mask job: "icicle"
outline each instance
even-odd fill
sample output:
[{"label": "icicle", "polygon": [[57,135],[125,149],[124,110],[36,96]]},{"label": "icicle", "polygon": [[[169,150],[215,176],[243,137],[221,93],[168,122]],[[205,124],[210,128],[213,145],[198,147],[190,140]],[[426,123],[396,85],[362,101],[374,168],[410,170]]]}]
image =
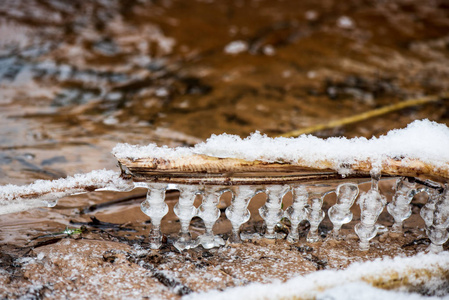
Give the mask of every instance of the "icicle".
[{"label": "icicle", "polygon": [[358,236],[360,240],[359,246],[361,251],[369,251],[369,241],[376,236],[378,229],[376,224],[377,220],[383,209],[386,204],[386,198],[379,193],[378,188],[378,182],[380,178],[380,174],[376,174],[372,176],[372,185],[370,190],[359,197],[358,203],[360,207],[361,211],[361,219],[360,223],[356,224],[355,231]]},{"label": "icicle", "polygon": [[299,241],[298,226],[303,220],[307,220],[309,212],[307,206],[308,196],[308,192],[304,186],[297,186],[292,189],[293,202],[291,206],[286,210],[284,216],[290,220],[291,224],[291,229],[289,234],[287,240],[292,243]]},{"label": "icicle", "polygon": [[240,226],[245,223],[250,219],[250,212],[247,208],[250,201],[256,194],[264,190],[257,190],[256,187],[243,185],[244,186],[236,186],[231,189],[233,193],[233,197],[231,202],[231,206],[228,207],[225,212],[227,217],[230,221],[232,225],[232,234],[229,241],[233,243],[237,243],[241,242],[240,233]]},{"label": "icicle", "polygon": [[403,221],[410,217],[412,213],[412,207],[410,203],[418,191],[415,187],[415,184],[408,182],[405,177],[400,177],[402,178],[397,179],[395,189],[395,194],[392,199],[392,202],[387,205],[387,209],[389,213],[394,217],[395,222],[392,227],[393,232],[403,232]]},{"label": "icicle", "polygon": [[356,199],[358,195],[359,191],[357,184],[351,183],[341,183],[337,188],[336,192],[337,196],[337,200],[335,205],[331,207],[328,211],[329,218],[333,224],[333,230],[332,234],[335,239],[340,239],[341,237],[339,233],[342,225],[348,223],[352,220],[353,216],[352,212],[350,210]]},{"label": "icicle", "polygon": [[160,228],[162,218],[168,213],[168,206],[165,202],[165,197],[166,185],[158,184],[149,184],[148,187],[147,197],[145,201],[141,205],[141,211],[151,218],[152,228],[149,236],[150,246],[152,249],[156,249],[160,248],[161,244],[162,236]]},{"label": "icicle", "polygon": [[428,250],[437,253],[443,251],[443,244],[448,240],[449,236],[447,229],[449,226],[449,189],[448,184],[446,184],[443,193],[438,195],[434,192],[429,192],[429,199],[427,204],[422,208],[420,213],[425,222],[426,226],[426,231],[431,243]]},{"label": "icicle", "polygon": [[289,191],[290,187],[287,185],[275,185],[267,187],[266,191],[267,197],[265,205],[260,208],[259,211],[260,216],[264,219],[266,227],[266,232],[264,236],[266,238],[272,239],[277,238],[275,234],[274,229],[276,225],[281,219],[283,217],[284,213],[281,207],[282,205],[282,200],[285,194]]},{"label": "icicle", "polygon": [[224,240],[218,236],[214,236],[213,231],[213,227],[216,221],[220,216],[220,211],[217,207],[221,194],[227,191],[227,190],[217,186],[206,186],[202,192],[203,194],[203,198],[201,206],[197,209],[199,210],[198,215],[204,222],[205,226],[205,233],[198,237],[198,242],[206,249],[210,249],[214,247],[218,247],[225,244]]},{"label": "icicle", "polygon": [[311,200],[311,204],[308,216],[308,220],[310,224],[310,227],[309,232],[307,236],[307,242],[312,243],[319,241],[320,237],[318,233],[318,229],[319,225],[324,218],[325,217],[325,213],[322,209],[323,201],[323,199],[326,194],[325,194],[320,197],[312,196]]},{"label": "icicle", "polygon": [[426,228],[428,228],[433,225],[433,217],[435,210],[435,206],[438,199],[439,194],[435,190],[431,189],[426,189],[426,193],[428,194],[428,198],[427,202],[421,209],[420,214],[424,221],[426,226]]},{"label": "icicle", "polygon": [[177,187],[180,192],[180,196],[178,202],[174,207],[174,212],[179,219],[180,220],[181,228],[178,240],[173,245],[180,251],[187,249],[195,248],[198,244],[198,240],[193,240],[189,231],[189,228],[191,220],[197,213],[197,209],[194,205],[194,201],[196,196],[199,192],[197,186],[191,185],[181,185]]}]

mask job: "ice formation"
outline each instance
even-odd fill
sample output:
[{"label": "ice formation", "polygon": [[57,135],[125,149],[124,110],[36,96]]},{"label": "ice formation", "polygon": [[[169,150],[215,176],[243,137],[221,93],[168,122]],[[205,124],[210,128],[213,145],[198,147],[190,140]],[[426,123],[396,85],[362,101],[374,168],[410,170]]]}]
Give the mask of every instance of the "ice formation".
[{"label": "ice formation", "polygon": [[205,249],[209,249],[214,247],[218,247],[224,245],[225,243],[223,239],[213,233],[213,226],[220,216],[220,211],[217,206],[218,205],[220,196],[227,190],[222,187],[214,187],[210,188],[207,188],[202,191],[203,197],[202,203],[199,208],[198,216],[204,221],[205,229],[205,233],[198,237],[199,242]]},{"label": "ice formation", "polygon": [[244,186],[237,186],[232,188],[233,194],[231,205],[227,208],[225,212],[227,217],[231,222],[233,230],[232,235],[230,241],[234,243],[241,241],[240,234],[240,229],[241,225],[247,222],[250,218],[250,212],[247,207],[250,201],[257,193],[262,192],[262,190],[255,188],[257,187],[242,185]]},{"label": "ice formation", "polygon": [[449,236],[448,227],[449,229],[449,195],[448,184],[446,184],[443,193],[436,195],[434,193],[430,194],[428,203],[425,205],[421,211],[421,215],[426,223],[426,228],[427,234],[432,243],[429,247],[429,250],[433,252],[439,252],[443,250],[443,244],[448,240]]},{"label": "ice formation", "polygon": [[357,185],[353,183],[343,183],[338,186],[336,191],[337,197],[337,203],[329,209],[328,214],[330,219],[333,224],[333,231],[332,233],[334,238],[339,239],[341,238],[339,232],[342,225],[348,223],[352,220],[353,216],[352,212],[350,210],[355,201],[359,193],[359,189]]},{"label": "ice formation", "polygon": [[385,196],[381,195],[378,189],[378,182],[380,178],[380,174],[375,174],[372,179],[372,185],[371,189],[367,192],[361,195],[358,201],[359,206],[361,211],[361,221],[354,227],[355,231],[358,236],[360,240],[360,249],[363,251],[367,251],[369,248],[369,241],[377,235],[378,227],[376,223],[379,216],[383,210],[386,204],[386,200]]},{"label": "ice formation", "polygon": [[260,216],[264,219],[266,227],[265,237],[271,239],[276,238],[275,232],[275,228],[276,224],[280,221],[284,214],[284,213],[281,207],[282,205],[282,200],[285,194],[289,191],[290,187],[287,185],[282,186],[280,185],[275,185],[267,188],[266,192],[267,196],[265,205],[260,208],[259,211]]},{"label": "ice formation", "polygon": [[181,229],[178,240],[174,244],[177,249],[181,251],[186,249],[195,248],[198,244],[194,239],[193,241],[189,230],[191,219],[197,215],[197,209],[194,205],[195,198],[198,193],[197,188],[194,186],[185,185],[179,186],[180,196],[178,202],[174,208],[174,212],[179,219],[181,224]]},{"label": "ice formation", "polygon": [[393,197],[392,202],[387,205],[387,209],[389,213],[394,217],[395,222],[392,227],[392,230],[398,232],[402,232],[403,226],[403,221],[407,219],[412,213],[411,206],[411,202],[413,198],[418,191],[415,187],[415,183],[411,183],[407,181],[403,178],[399,178],[396,183],[395,190],[395,194]]},{"label": "ice formation", "polygon": [[323,203],[323,197],[312,197],[311,200],[311,205],[310,210],[308,216],[308,220],[310,224],[310,228],[307,237],[307,242],[311,243],[316,242],[320,240],[320,237],[318,233],[318,229],[319,225],[324,218],[325,216],[325,212],[321,210]]},{"label": "ice formation", "polygon": [[298,227],[301,222],[308,220],[309,211],[307,207],[307,203],[309,196],[306,188],[302,186],[297,186],[292,189],[292,193],[293,201],[292,205],[286,209],[284,216],[290,220],[291,224],[291,228],[288,237],[287,235],[287,240],[292,243],[299,241]]},{"label": "ice formation", "polygon": [[165,185],[156,184],[152,185],[149,185],[146,199],[141,205],[141,211],[151,218],[152,227],[149,238],[150,242],[150,247],[154,249],[158,249],[161,245],[162,234],[161,233],[160,227],[162,219],[168,212],[168,206],[165,202],[165,193],[166,189]]},{"label": "ice formation", "polygon": [[[49,182],[40,181],[25,187],[8,186],[0,187],[0,213],[8,213],[40,206],[53,206],[58,198],[75,193],[103,189],[123,191],[138,187],[148,188],[147,198],[141,205],[142,210],[151,220],[150,244],[152,248],[160,248],[162,241],[161,223],[169,209],[165,201],[165,190],[174,189],[180,192],[179,199],[174,208],[175,215],[179,218],[181,227],[178,239],[173,244],[180,251],[201,245],[207,249],[226,244],[222,237],[214,234],[213,228],[221,213],[218,207],[221,195],[226,192],[232,192],[231,205],[225,209],[225,215],[231,221],[232,231],[229,242],[236,243],[241,242],[240,227],[251,218],[248,206],[255,194],[263,192],[266,196],[265,204],[258,210],[266,226],[264,237],[270,239],[283,237],[275,230],[282,218],[288,219],[291,225],[287,240],[291,242],[299,242],[299,224],[306,221],[311,225],[305,241],[312,242],[320,241],[319,225],[327,215],[322,200],[330,193],[335,191],[337,202],[326,211],[333,226],[333,238],[340,239],[340,228],[354,219],[351,209],[356,200],[361,209],[360,221],[353,227],[360,240],[360,250],[369,250],[371,240],[377,235],[379,226],[377,221],[385,206],[395,221],[392,230],[398,232],[402,231],[403,223],[411,214],[411,202],[417,193],[426,192],[429,198],[420,213],[425,222],[427,234],[431,241],[430,251],[440,252],[448,239],[449,213],[449,195],[448,186],[444,184],[449,178],[449,130],[445,125],[423,120],[413,122],[404,129],[391,131],[384,136],[370,139],[360,138],[351,139],[339,138],[320,139],[312,136],[302,136],[298,138],[272,138],[256,133],[245,139],[231,135],[213,136],[205,142],[189,148],[181,147],[175,148],[159,147],[154,144],[143,146],[120,144],[113,149],[114,155],[118,158],[122,173],[103,170]],[[385,196],[381,195],[378,185],[381,175],[397,179],[394,196],[388,206]],[[188,227],[193,217],[202,218],[206,232],[196,238],[192,237]],[[360,195],[356,178],[371,178],[372,185],[370,190]],[[291,207],[283,208],[283,198],[291,190],[293,201]],[[193,205],[197,196],[202,199],[201,205],[197,208]],[[317,178],[326,182],[325,186],[316,182]]]}]

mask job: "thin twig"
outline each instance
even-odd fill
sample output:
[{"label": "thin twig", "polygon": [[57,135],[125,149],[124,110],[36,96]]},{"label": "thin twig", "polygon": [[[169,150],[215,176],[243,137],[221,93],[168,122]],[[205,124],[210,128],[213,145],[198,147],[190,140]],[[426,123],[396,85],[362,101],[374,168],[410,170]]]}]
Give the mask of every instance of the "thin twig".
[{"label": "thin twig", "polygon": [[328,123],[315,125],[313,126],[285,133],[278,136],[287,137],[296,137],[303,134],[310,134],[315,132],[334,128],[339,127],[346,125],[355,123],[379,116],[413,106],[423,105],[428,103],[437,102],[449,98],[449,93],[444,93],[440,95],[433,95],[414,99],[408,100],[394,104],[372,110],[359,114],[337,120],[332,121]]},{"label": "thin twig", "polygon": [[82,213],[88,213],[101,209],[119,204],[121,204],[138,199],[144,198],[146,196],[146,192],[142,193],[123,197],[106,202],[98,204],[94,204],[87,207],[82,210]]}]

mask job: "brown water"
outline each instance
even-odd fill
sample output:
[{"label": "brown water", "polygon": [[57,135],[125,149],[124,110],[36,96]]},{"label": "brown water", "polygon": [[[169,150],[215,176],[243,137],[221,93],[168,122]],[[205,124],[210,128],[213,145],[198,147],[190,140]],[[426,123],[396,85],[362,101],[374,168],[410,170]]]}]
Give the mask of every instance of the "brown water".
[{"label": "brown water", "polygon": [[[39,179],[50,179],[101,168],[116,169],[116,162],[109,150],[118,142],[145,144],[152,142],[173,146],[195,144],[211,135],[225,132],[245,136],[256,130],[272,136],[293,130],[337,119],[414,97],[449,91],[449,7],[446,1],[330,1],[261,1],[122,1],[2,0],[0,11],[0,184],[24,184]],[[103,221],[126,223],[136,230],[131,236],[146,233],[145,216],[139,211],[137,199],[133,205],[112,206],[91,214],[79,214],[85,207],[128,195],[94,193],[63,199],[55,209],[40,209],[0,217],[0,238],[4,247],[8,244],[24,246],[34,237],[61,231],[72,222],[87,222],[92,215]],[[341,128],[315,133],[323,137],[336,135],[369,137],[402,127],[414,120],[425,118],[449,124],[448,102],[441,102],[412,108]],[[225,47],[234,41],[243,41],[247,49],[237,54],[226,53]]]}]

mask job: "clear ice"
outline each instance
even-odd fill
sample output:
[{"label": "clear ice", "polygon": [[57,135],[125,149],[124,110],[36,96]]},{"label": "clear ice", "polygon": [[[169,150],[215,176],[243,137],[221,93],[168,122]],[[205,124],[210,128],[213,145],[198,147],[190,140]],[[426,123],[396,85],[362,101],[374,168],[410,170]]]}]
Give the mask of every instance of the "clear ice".
[{"label": "clear ice", "polygon": [[308,204],[307,204],[309,196],[307,189],[303,186],[297,186],[292,188],[292,192],[293,202],[291,206],[286,209],[284,216],[289,219],[291,223],[291,227],[290,232],[287,237],[287,240],[292,243],[297,242],[299,239],[298,227],[300,223],[308,218],[309,212],[308,207],[307,209]]},{"label": "clear ice", "polygon": [[265,238],[272,239],[276,238],[275,229],[276,224],[283,218],[284,212],[282,209],[282,200],[285,194],[289,191],[290,187],[287,185],[274,185],[266,187],[266,191],[267,197],[265,205],[260,208],[259,211],[260,216],[264,219],[266,227],[266,232],[264,236]]},{"label": "clear ice", "polygon": [[150,248],[155,249],[160,248],[162,241],[162,234],[160,228],[162,218],[168,213],[168,206],[165,202],[166,185],[162,184],[148,184],[148,190],[146,199],[141,205],[141,211],[151,218],[152,227],[150,233],[149,238],[150,244]]},{"label": "clear ice", "polygon": [[354,229],[360,240],[359,245],[361,251],[369,251],[369,241],[376,236],[378,229],[376,223],[379,216],[383,210],[386,203],[386,197],[380,194],[378,188],[378,183],[380,178],[380,174],[372,175],[372,185],[370,190],[359,197],[358,203],[361,210],[360,223],[356,224]]},{"label": "clear ice", "polygon": [[246,185],[231,187],[232,195],[231,205],[227,208],[225,212],[227,217],[230,221],[232,225],[232,234],[229,241],[232,243],[237,243],[241,242],[240,232],[240,228],[242,224],[246,223],[250,218],[250,212],[247,208],[251,199],[258,193],[264,191],[252,186]]},{"label": "clear ice", "polygon": [[426,205],[422,208],[420,213],[425,222],[426,226],[426,231],[431,243],[428,250],[437,253],[443,251],[443,244],[448,240],[449,236],[448,228],[449,226],[449,189],[448,184],[446,184],[443,192],[440,194],[431,191],[429,194],[429,199]]},{"label": "clear ice", "polygon": [[198,241],[193,239],[192,238],[189,229],[190,223],[192,218],[196,216],[198,211],[194,204],[195,199],[197,194],[199,194],[198,187],[193,185],[179,185],[177,188],[180,192],[178,203],[174,207],[174,213],[180,219],[181,228],[178,239],[175,241],[174,246],[180,251],[198,246]]},{"label": "clear ice", "polygon": [[329,218],[333,225],[333,229],[332,234],[335,239],[341,239],[340,232],[342,225],[348,223],[352,220],[353,216],[352,212],[350,210],[356,199],[359,193],[359,189],[357,184],[351,183],[342,183],[337,187],[336,191],[337,199],[336,204],[331,207],[328,211]]},{"label": "clear ice", "polygon": [[408,181],[403,177],[397,179],[395,189],[395,193],[393,197],[391,202],[387,205],[387,209],[389,213],[393,216],[395,222],[392,227],[393,232],[403,232],[403,221],[410,217],[412,213],[412,205],[410,204],[413,198],[417,193],[416,184]]},{"label": "clear ice", "polygon": [[214,235],[213,230],[213,226],[220,216],[220,211],[217,206],[217,205],[222,194],[228,190],[218,186],[206,186],[202,191],[203,198],[202,203],[198,209],[198,216],[204,221],[205,227],[205,233],[198,237],[198,241],[205,249],[209,249],[221,246],[225,244],[224,240],[220,237]]},{"label": "clear ice", "polygon": [[[306,241],[313,242],[319,241],[318,227],[326,215],[322,209],[324,194],[310,194],[306,187],[298,184],[290,185],[267,185],[262,189],[255,185],[238,185],[227,188],[219,186],[204,186],[181,184],[170,184],[139,182],[133,182],[129,177],[123,178],[120,173],[104,170],[97,170],[87,174],[79,174],[72,177],[50,181],[38,181],[26,186],[7,185],[0,188],[0,214],[16,212],[43,206],[54,207],[60,198],[73,194],[104,190],[117,191],[129,191],[137,187],[148,188],[147,198],[141,205],[142,211],[151,218],[152,227],[149,235],[150,247],[154,249],[160,248],[162,242],[161,223],[163,218],[168,212],[168,207],[165,201],[165,193],[167,189],[175,189],[180,191],[179,199],[174,208],[175,215],[179,218],[181,227],[178,238],[173,245],[179,250],[190,249],[201,245],[207,249],[224,245],[223,239],[213,234],[213,226],[220,216],[220,211],[217,206],[223,193],[227,191],[232,191],[231,205],[225,210],[226,216],[232,224],[232,232],[229,241],[233,243],[241,242],[240,226],[250,219],[249,203],[256,193],[265,192],[267,197],[265,204],[258,210],[266,226],[265,237],[272,239],[281,237],[275,231],[275,227],[283,217],[288,218],[291,224],[291,229],[287,239],[290,243],[299,241],[298,227],[301,222],[307,220],[311,226]],[[431,241],[428,251],[437,252],[443,251],[443,245],[449,238],[449,189],[447,183],[442,193],[438,193],[437,183],[421,183],[425,188],[417,188],[418,183],[402,177],[397,179],[393,198],[386,208],[394,219],[393,231],[399,232],[403,230],[403,223],[412,213],[411,201],[416,194],[424,191],[429,195],[427,203],[421,209],[420,213],[425,222],[427,235]],[[357,202],[361,209],[360,222],[353,227],[360,240],[360,250],[368,251],[370,240],[376,236],[379,227],[376,223],[386,203],[386,198],[379,193],[378,184],[381,175],[372,174],[372,188],[360,196]],[[333,237],[338,239],[341,226],[352,220],[353,216],[350,210],[359,193],[358,185],[351,183],[341,183],[335,190],[337,197],[336,203],[328,210],[329,219],[333,224]],[[191,219],[198,215],[205,223],[205,233],[194,240],[189,230]],[[283,212],[282,207],[283,197],[291,188],[293,204]],[[198,209],[193,205],[198,194],[202,194],[202,204]]]},{"label": "clear ice", "polygon": [[325,217],[325,213],[322,209],[324,195],[321,196],[315,195],[313,197],[312,195],[310,202],[311,202],[310,207],[309,213],[307,218],[310,224],[310,227],[309,232],[307,236],[307,242],[312,243],[316,242],[320,240],[320,236],[318,232],[318,229],[321,222],[324,218]]}]

